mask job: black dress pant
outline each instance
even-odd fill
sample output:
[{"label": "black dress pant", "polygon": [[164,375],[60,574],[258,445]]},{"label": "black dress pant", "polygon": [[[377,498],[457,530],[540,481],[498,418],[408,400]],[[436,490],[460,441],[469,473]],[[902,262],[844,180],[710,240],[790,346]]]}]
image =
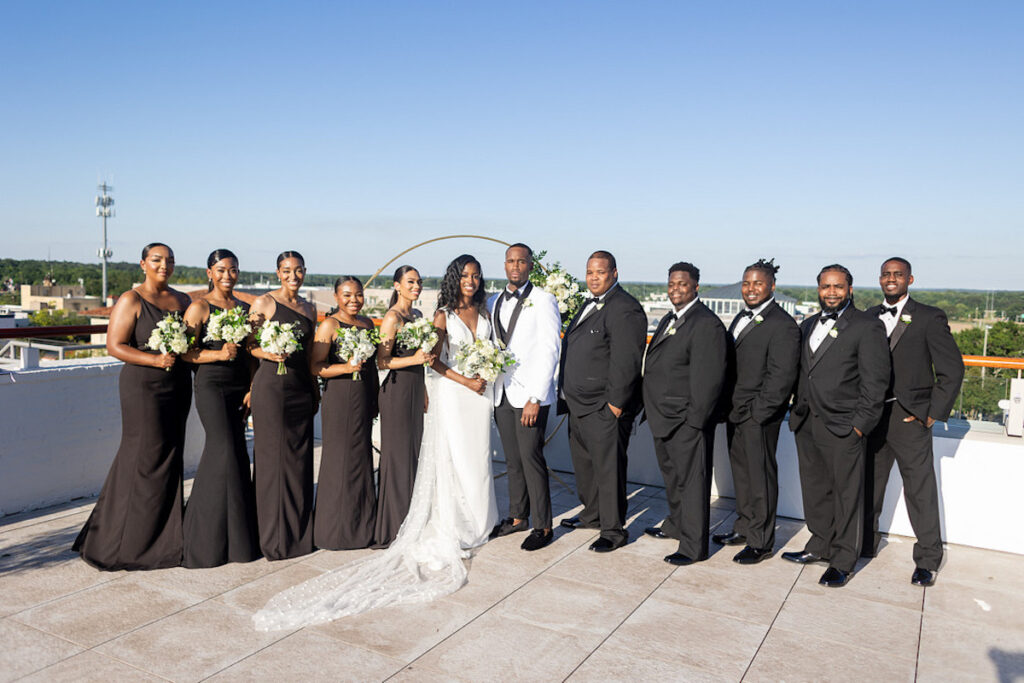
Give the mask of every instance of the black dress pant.
[{"label": "black dress pant", "polygon": [[667,438],[654,437],[655,451],[664,480],[669,513],[661,528],[664,533],[679,541],[678,552],[692,560],[705,560],[708,555],[711,477],[713,457],[714,429],[700,430],[683,423]]},{"label": "black dress pant", "polygon": [[506,461],[509,496],[509,515],[515,519],[532,519],[534,529],[550,529],[552,525],[552,510],[547,467],[543,452],[545,432],[550,406],[540,406],[535,426],[523,426],[521,422],[523,409],[514,407],[509,403],[507,395],[503,395],[501,403],[493,410]]},{"label": "black dress pant", "polygon": [[729,423],[727,427],[730,461],[735,490],[737,519],[732,530],[736,533],[745,536],[750,547],[758,549],[772,549],[775,541],[775,531],[778,496],[778,468],[776,455],[781,419],[761,424],[751,418],[739,423]]},{"label": "black dress pant", "polygon": [[633,414],[625,413],[618,419],[606,405],[594,412],[580,416],[570,413],[569,426],[569,441],[579,498],[584,507],[580,514],[581,526],[601,529],[601,537],[616,542],[626,539],[628,535],[624,528],[627,508],[626,487],[627,451],[633,418]]},{"label": "black dress pant", "polygon": [[886,486],[894,461],[898,464],[903,483],[904,494],[909,518],[917,540],[912,551],[916,566],[933,571],[938,569],[943,556],[937,484],[934,468],[932,430],[917,420],[904,422],[910,415],[897,401],[886,402],[880,423],[869,437],[865,479],[864,552],[873,557],[877,552],[881,537],[878,531],[879,519],[883,505]]},{"label": "black dress pant", "polygon": [[804,550],[829,560],[830,566],[843,571],[852,572],[861,549],[864,471],[867,438],[859,437],[853,429],[846,436],[837,436],[829,431],[822,419],[812,413],[795,433],[805,520],[811,536]]}]

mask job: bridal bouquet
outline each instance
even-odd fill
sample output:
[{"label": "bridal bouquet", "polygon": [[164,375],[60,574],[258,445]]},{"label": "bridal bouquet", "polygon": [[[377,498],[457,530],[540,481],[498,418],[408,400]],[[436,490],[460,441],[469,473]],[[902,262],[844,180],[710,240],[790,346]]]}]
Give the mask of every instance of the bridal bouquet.
[{"label": "bridal bouquet", "polygon": [[[346,327],[337,329],[337,359],[344,363],[362,363],[371,357],[380,341],[379,332],[375,329],[368,329],[352,327]],[[352,379],[357,381],[361,380],[360,370],[353,373]]]},{"label": "bridal bouquet", "polygon": [[[166,314],[153,330],[146,344],[148,348],[163,354],[183,354],[189,349],[189,340],[186,333],[186,327],[179,312],[173,311]],[[169,367],[164,369],[170,371]]]},{"label": "bridal bouquet", "polygon": [[421,350],[427,352],[433,349],[439,339],[437,331],[433,324],[425,318],[419,318],[404,325],[398,332],[396,336],[396,343],[398,347],[411,351]]},{"label": "bridal bouquet", "polygon": [[578,281],[571,275],[557,261],[551,266],[544,265],[541,260],[545,255],[546,251],[539,251],[535,257],[536,266],[530,275],[531,282],[554,296],[557,302],[563,322],[563,329],[567,325],[584,301],[584,292]]},{"label": "bridal bouquet", "polygon": [[[262,325],[257,335],[257,340],[262,350],[275,355],[288,355],[303,348],[298,340],[301,335],[301,330],[295,330],[295,323],[281,323],[277,321],[267,320]],[[287,369],[284,362],[278,362],[277,375],[287,374]]]},{"label": "bridal bouquet", "polygon": [[206,327],[206,333],[203,339],[204,342],[221,341],[228,343],[237,344],[243,341],[252,332],[252,328],[248,321],[248,314],[242,306],[236,306],[230,309],[222,309],[215,311],[211,314]]},{"label": "bridal bouquet", "polygon": [[487,339],[478,339],[473,342],[461,345],[455,358],[458,371],[466,377],[479,377],[488,382],[494,382],[501,373],[510,368],[517,362],[513,354],[497,347],[494,343]]}]

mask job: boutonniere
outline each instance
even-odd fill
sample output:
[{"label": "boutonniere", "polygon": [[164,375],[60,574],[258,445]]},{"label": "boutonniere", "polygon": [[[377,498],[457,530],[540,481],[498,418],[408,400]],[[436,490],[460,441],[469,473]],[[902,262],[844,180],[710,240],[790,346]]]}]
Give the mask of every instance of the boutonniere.
[{"label": "boutonniere", "polygon": [[758,314],[754,316],[753,321],[755,324],[759,324],[763,322],[764,320],[763,316],[760,314]]},{"label": "boutonniere", "polygon": [[533,301],[529,298],[525,298],[522,303],[522,307],[524,308],[528,308],[533,306]]},{"label": "boutonniere", "polygon": [[672,336],[676,334],[677,329],[673,326],[666,331],[667,336]]},{"label": "boutonniere", "polygon": [[912,320],[912,315],[902,314],[900,320],[907,325],[911,324]]},{"label": "boutonniere", "polygon": [[833,328],[829,330],[828,334],[833,338],[837,338],[838,336],[838,331],[834,328]]},{"label": "boutonniere", "polygon": [[604,302],[602,301],[603,302],[598,302],[596,305],[596,310],[600,311],[604,306]]}]

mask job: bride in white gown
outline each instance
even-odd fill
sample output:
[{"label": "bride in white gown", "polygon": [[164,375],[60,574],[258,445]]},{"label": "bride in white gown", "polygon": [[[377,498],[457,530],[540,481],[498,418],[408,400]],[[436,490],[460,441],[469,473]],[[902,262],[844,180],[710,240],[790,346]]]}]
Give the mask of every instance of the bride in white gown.
[{"label": "bride in white gown", "polygon": [[257,631],[279,630],[326,622],[386,605],[429,601],[458,590],[468,580],[464,560],[473,548],[483,544],[498,521],[490,458],[492,387],[479,378],[467,378],[455,371],[454,357],[461,345],[492,336],[486,312],[481,266],[473,256],[462,255],[449,264],[441,288],[438,311],[433,322],[441,334],[439,358],[427,373],[428,404],[415,484],[408,514],[390,548],[357,560],[277,594],[253,618]]}]

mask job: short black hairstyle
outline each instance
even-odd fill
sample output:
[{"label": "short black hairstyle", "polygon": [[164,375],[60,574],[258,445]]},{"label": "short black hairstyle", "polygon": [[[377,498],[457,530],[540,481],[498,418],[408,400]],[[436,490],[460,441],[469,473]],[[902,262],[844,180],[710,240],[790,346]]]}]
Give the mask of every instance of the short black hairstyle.
[{"label": "short black hairstyle", "polygon": [[747,266],[744,271],[744,274],[752,270],[756,270],[763,273],[773,282],[775,281],[776,275],[780,268],[779,266],[774,264],[774,258],[766,260],[762,258],[756,262]]},{"label": "short black hairstyle", "polygon": [[527,245],[521,242],[517,242],[508,246],[505,253],[514,248],[520,248],[525,250],[528,254],[530,261],[533,261],[534,257],[534,253],[532,249]]},{"label": "short black hairstyle", "polygon": [[912,272],[912,267],[910,262],[906,259],[902,257],[898,256],[894,256],[884,260],[881,265],[883,268],[885,264],[891,261],[896,261],[906,265],[907,273],[909,276]]},{"label": "short black hairstyle", "polygon": [[608,261],[610,268],[614,270],[617,269],[617,265],[615,257],[610,252],[603,250],[594,251],[588,258],[588,262],[591,259],[604,259]]},{"label": "short black hairstyle", "polygon": [[818,284],[820,284],[821,275],[830,271],[837,271],[843,273],[846,277],[847,282],[849,287],[852,289],[853,283],[853,277],[850,271],[845,267],[839,264],[832,264],[826,266],[821,269],[817,277]]},{"label": "short black hairstyle", "polygon": [[670,277],[673,272],[685,272],[689,274],[695,283],[699,284],[700,272],[698,268],[691,263],[687,262],[677,262],[670,267],[668,271]]}]

